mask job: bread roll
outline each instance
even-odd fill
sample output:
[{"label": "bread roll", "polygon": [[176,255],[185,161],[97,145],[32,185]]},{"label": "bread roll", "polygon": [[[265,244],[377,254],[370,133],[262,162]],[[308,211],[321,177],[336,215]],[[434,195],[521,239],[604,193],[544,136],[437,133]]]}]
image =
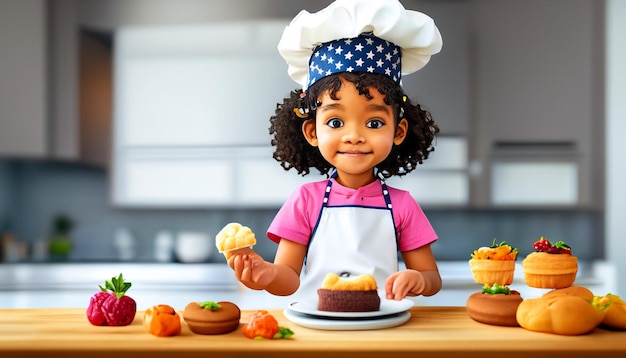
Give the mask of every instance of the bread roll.
[{"label": "bread roll", "polygon": [[549,295],[547,298],[543,296],[539,298],[529,299],[525,299],[518,307],[516,314],[516,319],[520,326],[524,328],[532,331],[564,335],[580,335],[592,332],[604,320],[604,312],[593,307],[591,303],[578,296],[564,294],[562,293]]},{"label": "bread roll", "polygon": [[544,294],[543,297],[544,299],[548,299],[556,297],[562,295],[576,296],[584,299],[585,301],[590,302],[594,299],[594,295],[592,291],[585,287],[581,286],[571,286],[566,288],[554,289]]}]

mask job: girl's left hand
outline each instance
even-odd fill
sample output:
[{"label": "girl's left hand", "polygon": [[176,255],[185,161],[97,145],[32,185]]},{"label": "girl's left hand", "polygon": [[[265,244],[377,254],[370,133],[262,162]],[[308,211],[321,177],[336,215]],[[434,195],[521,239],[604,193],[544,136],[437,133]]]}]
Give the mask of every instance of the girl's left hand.
[{"label": "girl's left hand", "polygon": [[415,296],[419,295],[424,291],[426,284],[423,276],[421,272],[414,270],[403,270],[390,275],[385,282],[386,299],[401,300],[407,296]]}]

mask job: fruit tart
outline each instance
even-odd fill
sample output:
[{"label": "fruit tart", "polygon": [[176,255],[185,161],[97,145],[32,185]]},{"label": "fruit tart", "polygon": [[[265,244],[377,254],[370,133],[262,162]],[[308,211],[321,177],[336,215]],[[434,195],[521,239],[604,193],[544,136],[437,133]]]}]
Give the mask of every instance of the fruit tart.
[{"label": "fruit tart", "polygon": [[572,249],[562,241],[557,241],[554,245],[543,236],[533,244],[535,251],[526,256],[522,263],[525,281],[528,286],[538,288],[564,288],[572,286],[576,278],[578,270],[578,262],[577,257],[572,255]]},{"label": "fruit tart", "polygon": [[505,241],[497,244],[495,237],[490,247],[482,247],[474,251],[471,255],[469,263],[475,282],[481,284],[490,286],[496,284],[503,286],[511,284],[513,280],[516,258],[517,260],[518,250],[510,245]]}]

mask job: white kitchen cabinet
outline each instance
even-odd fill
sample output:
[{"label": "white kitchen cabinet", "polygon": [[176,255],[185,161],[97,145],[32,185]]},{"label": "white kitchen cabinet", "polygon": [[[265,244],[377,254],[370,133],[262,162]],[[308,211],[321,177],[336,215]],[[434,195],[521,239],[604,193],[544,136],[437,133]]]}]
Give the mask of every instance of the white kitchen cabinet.
[{"label": "white kitchen cabinet", "polygon": [[269,119],[278,103],[298,86],[286,74],[287,66],[275,49],[287,21],[251,21],[215,24],[118,28],[115,34],[115,105],[116,143],[117,147],[132,148],[151,146],[157,147],[224,146],[256,146],[269,144]]},{"label": "white kitchen cabinet", "polygon": [[463,137],[449,137],[441,136],[436,139],[435,150],[424,163],[418,166],[413,172],[401,177],[393,177],[385,180],[390,186],[409,191],[421,206],[455,206],[462,207],[468,205],[470,196],[469,187],[468,148],[467,138]]},{"label": "white kitchen cabinet", "polygon": [[118,29],[115,36],[115,126],[113,202],[125,206],[197,207],[222,206],[278,206],[304,180],[293,172],[286,173],[272,157],[269,132],[269,119],[278,103],[298,86],[286,74],[286,65],[275,49],[287,22],[271,20],[197,25],[126,27]]},{"label": "white kitchen cabinet", "polygon": [[122,155],[122,160],[116,161],[114,181],[114,203],[121,206],[132,207],[279,207],[295,189],[305,182],[323,179],[323,177],[314,173],[304,177],[297,175],[294,170],[286,171],[272,158],[272,147],[259,147],[208,148],[190,149],[131,149]]},{"label": "white kitchen cabinet", "polygon": [[46,2],[42,0],[29,0],[19,1],[11,0],[0,2],[0,47],[3,51],[0,55],[0,155],[15,157],[40,157],[46,154],[47,146],[47,83],[46,60],[47,56],[46,41]]}]

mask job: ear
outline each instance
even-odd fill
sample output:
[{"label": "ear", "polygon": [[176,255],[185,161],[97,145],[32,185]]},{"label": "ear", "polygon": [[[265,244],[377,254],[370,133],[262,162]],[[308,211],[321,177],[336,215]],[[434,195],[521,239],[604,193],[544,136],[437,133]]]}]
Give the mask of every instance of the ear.
[{"label": "ear", "polygon": [[394,137],[394,144],[397,145],[401,144],[406,137],[408,128],[408,121],[404,118],[402,118],[396,129],[396,131]]},{"label": "ear", "polygon": [[316,147],[318,146],[318,142],[317,138],[316,131],[315,119],[313,118],[311,119],[305,120],[302,125],[302,132],[306,139],[312,146]]}]

